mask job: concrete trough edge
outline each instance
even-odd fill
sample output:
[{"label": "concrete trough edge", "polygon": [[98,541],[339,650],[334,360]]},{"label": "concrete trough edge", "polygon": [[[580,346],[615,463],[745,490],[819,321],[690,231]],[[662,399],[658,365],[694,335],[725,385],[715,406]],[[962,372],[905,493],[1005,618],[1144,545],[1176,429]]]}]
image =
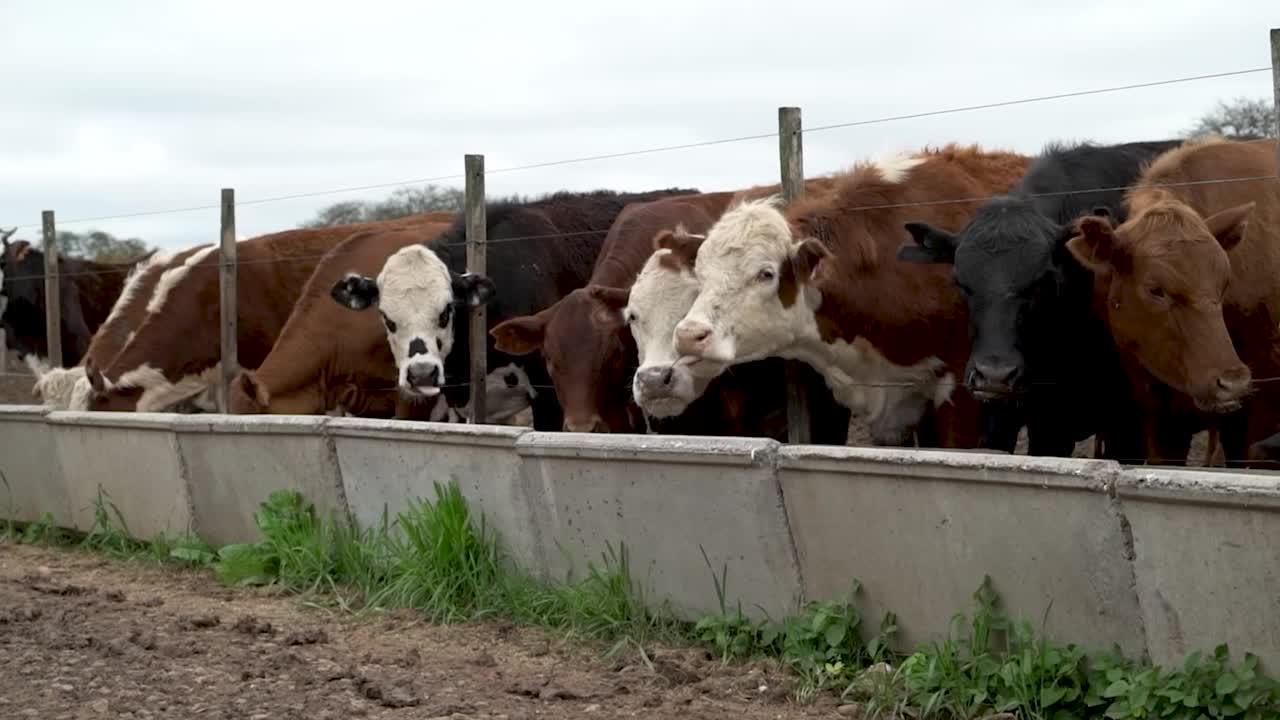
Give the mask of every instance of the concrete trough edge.
[{"label": "concrete trough edge", "polygon": [[595,434],[527,431],[516,442],[516,450],[523,457],[582,459],[596,459],[614,461],[647,461],[657,463],[736,465],[747,467],[774,467],[780,443],[771,439],[699,436],[618,434]]},{"label": "concrete trough edge", "polygon": [[325,426],[325,431],[333,437],[349,438],[382,439],[411,442],[415,441],[464,446],[512,447],[521,436],[531,431],[524,428],[501,425],[480,425],[452,423],[421,422],[384,419],[350,418],[332,418]]}]

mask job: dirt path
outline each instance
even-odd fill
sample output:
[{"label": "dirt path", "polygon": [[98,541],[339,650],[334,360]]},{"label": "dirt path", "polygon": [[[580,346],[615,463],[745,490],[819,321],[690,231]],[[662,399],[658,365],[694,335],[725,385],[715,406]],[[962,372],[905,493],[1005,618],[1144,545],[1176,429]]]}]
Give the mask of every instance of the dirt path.
[{"label": "dirt path", "polygon": [[802,706],[790,702],[784,677],[773,664],[726,667],[693,650],[650,649],[651,668],[633,651],[611,661],[594,651],[531,631],[497,624],[440,627],[426,624],[409,612],[366,620],[304,607],[297,598],[222,588],[206,573],[182,572],[105,559],[94,554],[0,543],[0,717],[49,720],[88,718],[215,718],[335,720],[339,718],[734,718],[741,720],[840,716],[830,696]]}]

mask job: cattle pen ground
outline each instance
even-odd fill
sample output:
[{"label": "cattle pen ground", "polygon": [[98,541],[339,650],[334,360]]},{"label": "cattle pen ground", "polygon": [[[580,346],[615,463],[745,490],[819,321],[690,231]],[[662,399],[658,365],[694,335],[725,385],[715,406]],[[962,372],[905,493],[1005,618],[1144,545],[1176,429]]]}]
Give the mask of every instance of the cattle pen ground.
[{"label": "cattle pen ground", "polygon": [[353,717],[418,718],[738,717],[744,720],[833,716],[835,705],[831,697],[804,706],[789,702],[790,682],[774,662],[725,667],[700,650],[647,647],[644,660],[635,649],[606,659],[598,650],[499,622],[433,627],[413,613],[392,613],[369,619],[353,618],[321,608],[306,609],[296,599],[270,591],[228,590],[208,576],[115,560],[76,551],[33,547],[0,541],[0,694],[0,714],[10,718],[302,718],[324,720]]}]

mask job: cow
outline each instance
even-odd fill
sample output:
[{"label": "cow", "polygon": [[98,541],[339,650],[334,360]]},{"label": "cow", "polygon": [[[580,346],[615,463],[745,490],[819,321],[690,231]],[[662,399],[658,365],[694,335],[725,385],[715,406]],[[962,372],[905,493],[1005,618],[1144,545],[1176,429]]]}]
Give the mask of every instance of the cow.
[{"label": "cow", "polygon": [[[610,226],[628,203],[697,193],[696,189],[671,189],[642,193],[618,193],[607,191],[584,193],[559,192],[528,203],[492,203],[486,210],[488,267],[494,269],[490,278],[465,273],[465,222],[461,217],[435,241],[415,252],[407,247],[389,258],[376,279],[356,273],[334,285],[333,299],[352,309],[379,308],[397,366],[397,383],[404,392],[433,396],[443,391],[455,407],[463,405],[470,376],[469,325],[463,312],[459,322],[452,322],[454,305],[468,307],[491,303],[487,313],[489,329],[509,318],[537,313],[586,283]],[[489,370],[512,362],[524,369],[535,386],[550,385],[547,369],[539,356],[515,357],[498,350],[491,335],[487,337]],[[539,392],[533,403],[534,427],[545,430],[561,430],[564,417],[554,392]],[[464,350],[449,353],[456,346]]]},{"label": "cow", "polygon": [[1276,140],[1238,142],[1211,136],[1193,139],[1157,157],[1126,198],[1127,219],[1118,225],[1102,214],[1080,218],[1066,247],[1095,277],[1094,309],[1104,320],[1121,355],[1144,415],[1143,429],[1148,463],[1185,464],[1192,434],[1214,424],[1228,466],[1245,463],[1251,445],[1276,433],[1276,399],[1271,384],[1253,388],[1252,378],[1280,375],[1277,347],[1280,310],[1280,194],[1276,188]]},{"label": "cow", "polygon": [[[784,213],[773,199],[748,200],[730,209],[715,223],[697,249],[692,270],[699,290],[674,332],[676,351],[696,373],[705,365],[709,371],[773,355],[805,361],[821,373],[842,405],[862,412],[860,394],[869,386],[898,386],[902,377],[926,377],[926,396],[939,387],[952,387],[969,354],[966,309],[947,268],[898,261],[896,250],[909,236],[903,227],[908,212],[950,230],[958,230],[975,212],[981,198],[1008,191],[1027,168],[1030,158],[1019,154],[953,145],[859,163],[837,180],[833,192],[796,199]],[[975,447],[981,439],[977,403],[962,389],[940,400],[919,443],[924,446]],[[940,360],[946,369],[940,376],[935,367]]]},{"label": "cow", "polygon": [[10,242],[5,234],[0,272],[3,277],[3,322],[8,347],[22,354],[46,358],[51,366],[72,367],[79,363],[86,351],[94,333],[106,318],[123,287],[126,278],[136,265],[152,256],[153,251],[127,261],[104,263],[71,256],[62,256],[58,258],[62,358],[48,358],[48,341],[46,332],[45,281],[45,254],[24,240]]},{"label": "cow", "polygon": [[[702,404],[697,412],[676,423],[675,418],[644,417],[630,397],[637,349],[628,329],[613,311],[600,323],[601,311],[596,289],[628,287],[653,250],[654,234],[681,225],[705,230],[736,196],[760,196],[777,191],[777,185],[730,191],[674,197],[627,205],[611,227],[586,287],[576,289],[551,306],[534,315],[513,318],[495,326],[492,332],[497,349],[514,356],[540,351],[565,414],[564,430],[583,432],[637,432],[659,428],[664,432],[737,434],[716,422],[715,400]],[[744,405],[725,396],[722,417],[736,416],[746,411]],[[828,178],[817,178],[806,183],[812,192],[831,184]],[[813,389],[818,398],[826,391],[819,382]],[[745,434],[758,434],[738,424]],[[746,413],[759,420],[760,412]],[[740,372],[734,381],[747,379]],[[832,418],[824,416],[827,426]]]},{"label": "cow", "polygon": [[[145,307],[145,316],[123,348],[105,365],[85,364],[92,389],[89,410],[154,412],[209,391],[220,364],[218,252],[216,246],[207,246],[187,257],[184,262],[165,269]],[[330,248],[357,231],[409,227],[422,222],[422,216],[416,215],[387,221],[289,230],[251,238],[237,244],[238,363],[246,367],[257,367],[269,352],[315,266]]]},{"label": "cow", "polygon": [[156,253],[136,265],[126,278],[124,285],[106,319],[95,332],[80,363],[70,368],[50,368],[28,356],[28,363],[37,379],[32,392],[46,404],[58,409],[87,410],[91,389],[84,367],[92,364],[101,367],[108,363],[124,346],[146,316],[146,306],[164,271],[170,267],[181,264],[189,257],[209,245],[199,245],[173,254]]},{"label": "cow", "polygon": [[954,279],[966,301],[973,347],[963,380],[982,403],[987,447],[1012,453],[1021,427],[1027,426],[1030,455],[1071,456],[1076,442],[1098,433],[1102,439],[1103,457],[1132,460],[1143,455],[1140,415],[1107,328],[1092,311],[1093,277],[1064,247],[1079,216],[1102,211],[1124,221],[1124,191],[1137,180],[1145,164],[1180,143],[1177,139],[1102,146],[1094,144],[1051,144],[1044,149],[1010,193],[988,200],[959,232],[953,233],[925,222],[911,221],[904,225],[915,241],[898,249],[898,258],[913,262],[951,264]]},{"label": "cow", "polygon": [[[660,431],[703,434],[696,429],[729,427],[722,434],[763,435],[785,440],[787,391],[781,359],[769,358],[732,367],[732,372],[722,374],[723,366],[710,363],[689,363],[674,350],[674,328],[691,307],[700,287],[694,274],[697,250],[705,237],[691,234],[680,224],[674,231],[662,231],[653,240],[655,250],[628,290],[592,288],[592,295],[613,312],[605,314],[630,328],[638,350],[640,364],[633,385],[634,400],[649,417],[658,418]],[[923,376],[875,378],[875,383],[854,387],[841,406],[813,369],[804,365],[800,380],[809,385],[812,439],[817,444],[847,444],[850,408],[868,416],[875,444],[907,445],[914,439],[920,419],[936,396],[948,397],[951,389],[940,371],[941,362],[926,363]],[[743,419],[758,416],[757,425],[743,425]],[[711,410],[721,409],[719,418]]]},{"label": "cow", "polygon": [[355,312],[331,302],[330,288],[350,272],[365,274],[377,272],[391,255],[401,248],[434,240],[455,218],[455,212],[437,212],[422,216],[422,223],[412,227],[358,232],[334,246],[315,267],[270,352],[256,369],[243,369],[232,382],[229,409],[231,413],[314,414],[337,412],[366,417],[396,417],[404,419],[431,419],[434,402],[416,402],[414,397],[401,394],[392,380],[396,367],[384,335],[382,322],[373,314]]}]

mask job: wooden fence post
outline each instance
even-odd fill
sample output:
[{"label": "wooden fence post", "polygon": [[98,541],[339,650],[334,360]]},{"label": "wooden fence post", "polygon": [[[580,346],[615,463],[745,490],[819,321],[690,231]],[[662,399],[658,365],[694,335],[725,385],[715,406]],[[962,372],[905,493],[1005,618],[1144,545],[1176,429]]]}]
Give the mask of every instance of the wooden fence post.
[{"label": "wooden fence post", "polygon": [[63,364],[61,326],[60,287],[59,259],[54,211],[48,209],[42,213],[46,318],[46,327],[48,359],[51,368],[61,368]]},{"label": "wooden fence post", "polygon": [[[801,109],[797,107],[779,107],[778,114],[779,155],[780,161],[782,197],[788,204],[805,194],[805,184],[803,161]],[[810,417],[806,387],[802,380],[802,368],[799,361],[791,360],[786,362],[786,379],[788,390],[787,417],[788,431],[788,442],[792,444],[805,444],[811,441]]]},{"label": "wooden fence post", "polygon": [[[1280,132],[1280,28],[1271,28],[1270,33],[1270,42],[1272,66],[1273,84],[1274,112],[1278,132]],[[1280,170],[1280,147],[1277,147],[1277,160],[1278,170]]]},{"label": "wooden fence post", "polygon": [[[486,274],[486,219],[484,155],[468,154],[465,158],[466,269],[468,273]],[[470,330],[470,392],[471,420],[472,424],[483,424],[487,416],[485,407],[487,366],[487,308],[484,304],[470,308],[469,316]]]},{"label": "wooden fence post", "polygon": [[237,249],[235,223],[235,194],[233,188],[222,188],[221,193],[221,228],[219,261],[220,335],[221,363],[217,391],[217,403],[219,412],[229,413],[230,386],[239,370],[238,357]]}]

